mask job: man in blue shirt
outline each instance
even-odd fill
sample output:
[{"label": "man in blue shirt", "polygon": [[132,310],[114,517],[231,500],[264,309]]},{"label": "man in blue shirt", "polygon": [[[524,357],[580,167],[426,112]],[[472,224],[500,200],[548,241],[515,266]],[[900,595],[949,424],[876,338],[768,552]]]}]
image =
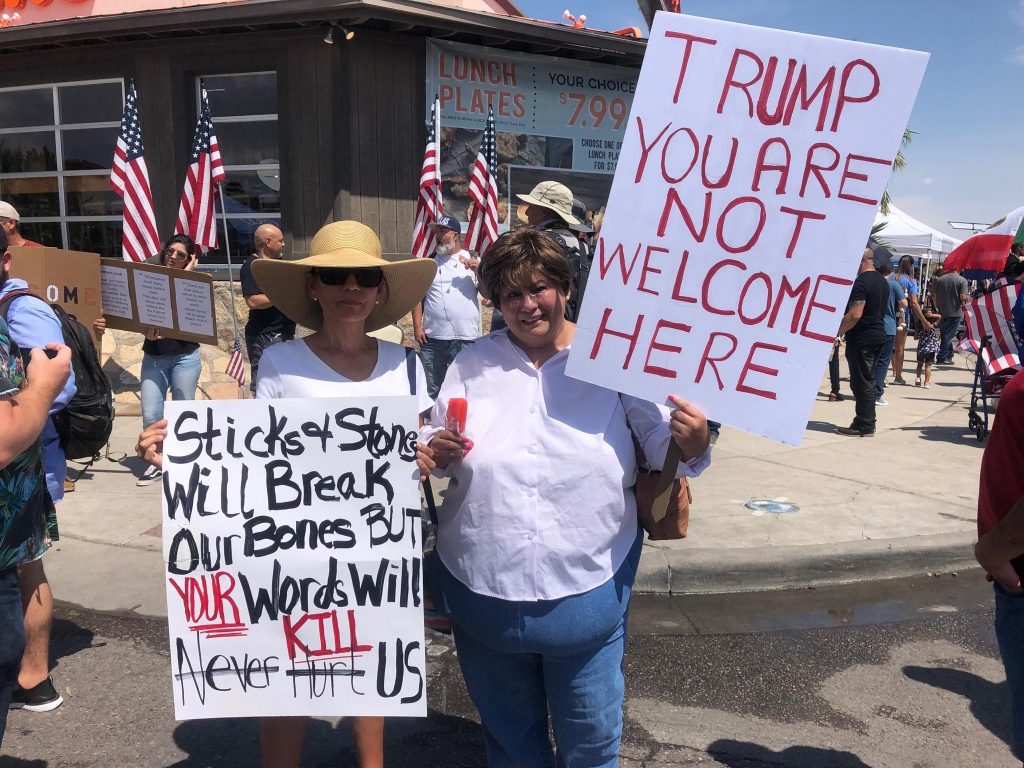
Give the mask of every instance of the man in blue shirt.
[{"label": "man in blue shirt", "polygon": [[[41,556],[18,565],[18,576],[23,606],[26,644],[12,706],[35,711],[47,711],[60,705],[62,700],[49,679],[48,650],[53,607],[53,596],[44,571]],[[34,297],[24,296],[16,298],[8,305],[5,318],[12,340],[22,349],[45,348],[47,344],[64,344],[60,322],[47,303]],[[46,482],[50,496],[56,504],[63,498],[67,464],[52,419],[48,419],[41,435]],[[0,261],[0,301],[9,292],[28,288],[26,281],[9,277],[13,258],[4,244],[3,255]],[[66,407],[76,393],[73,373],[60,393],[53,401],[50,411],[51,416]],[[57,540],[56,519],[54,514],[50,528],[50,539]]]},{"label": "man in blue shirt", "polygon": [[889,403],[883,397],[887,375],[895,344],[898,327],[903,322],[908,301],[905,291],[900,283],[890,278],[892,271],[892,264],[888,257],[883,255],[882,258],[876,258],[876,270],[887,280],[889,292],[888,302],[883,319],[886,337],[886,341],[881,350],[875,365],[875,393],[877,406],[885,406]]}]

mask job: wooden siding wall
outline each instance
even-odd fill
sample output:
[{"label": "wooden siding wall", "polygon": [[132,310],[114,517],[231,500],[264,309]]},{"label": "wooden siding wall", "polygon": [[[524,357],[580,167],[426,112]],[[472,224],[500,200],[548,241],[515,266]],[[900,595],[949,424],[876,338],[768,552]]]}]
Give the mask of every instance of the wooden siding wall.
[{"label": "wooden siding wall", "polygon": [[323,28],[295,32],[192,38],[82,47],[60,51],[0,56],[6,87],[109,78],[136,78],[145,146],[159,229],[163,237],[173,231],[196,119],[194,79],[195,75],[277,70],[282,210],[282,222],[292,258],[305,255],[314,233],[328,221],[343,218],[359,219],[379,233],[385,253],[408,254],[425,133],[424,121],[425,43],[420,37],[378,34],[359,29],[354,41],[323,44]]},{"label": "wooden siding wall", "polygon": [[353,42],[343,44],[341,64],[346,87],[341,90],[340,120],[338,126],[340,145],[351,162],[342,166],[338,215],[359,220],[378,232],[385,253],[409,255],[418,183],[426,136],[424,121],[425,97],[425,44],[422,38],[372,34],[360,31]]}]

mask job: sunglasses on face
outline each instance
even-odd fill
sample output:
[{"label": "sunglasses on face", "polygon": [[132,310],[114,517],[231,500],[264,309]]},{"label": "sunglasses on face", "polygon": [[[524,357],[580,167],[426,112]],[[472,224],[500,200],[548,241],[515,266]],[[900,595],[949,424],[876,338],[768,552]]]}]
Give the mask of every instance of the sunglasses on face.
[{"label": "sunglasses on face", "polygon": [[374,288],[379,286],[383,279],[382,269],[375,267],[365,267],[363,268],[317,268],[312,271],[318,278],[322,284],[329,286],[340,286],[346,284],[350,275],[354,276],[358,286],[365,288]]},{"label": "sunglasses on face", "polygon": [[176,249],[172,247],[165,248],[162,253],[165,258],[170,258],[189,259],[189,254],[185,251]]}]

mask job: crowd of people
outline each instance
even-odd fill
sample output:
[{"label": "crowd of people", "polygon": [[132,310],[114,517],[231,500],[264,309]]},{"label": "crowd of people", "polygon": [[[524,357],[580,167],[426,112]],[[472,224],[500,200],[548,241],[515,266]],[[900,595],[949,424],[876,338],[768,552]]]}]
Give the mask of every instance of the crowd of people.
[{"label": "crowd of people", "polygon": [[[303,259],[284,260],[284,234],[272,224],[256,229],[253,254],[241,267],[242,292],[250,311],[245,333],[256,399],[404,395],[415,396],[421,416],[417,463],[422,481],[446,476],[449,486],[437,515],[438,583],[431,586],[438,610],[449,618],[463,676],[482,723],[488,766],[553,765],[582,766],[617,766],[623,722],[624,658],[629,605],[643,540],[634,488],[640,465],[661,466],[672,442],[682,454],[677,477],[697,477],[710,463],[715,424],[680,396],[667,408],[571,378],[564,373],[592,255],[584,206],[559,182],[544,182],[521,198],[524,225],[498,238],[482,260],[461,248],[461,224],[445,215],[435,222],[436,254],[430,259],[385,260],[376,233],[356,221],[338,221],[320,229]],[[62,703],[47,670],[51,596],[40,558],[58,535],[54,505],[63,495],[66,465],[49,416],[65,405],[75,388],[69,353],[46,303],[26,295],[4,303],[4,294],[24,287],[8,275],[12,258],[6,244],[19,238],[17,211],[0,202],[3,267],[0,312],[0,739],[9,706],[44,711]],[[842,400],[838,355],[843,341],[856,408],[852,424],[836,428],[844,436],[874,435],[891,365],[894,385],[904,385],[905,347],[912,328],[917,341],[915,386],[931,386],[933,364],[949,363],[969,285],[957,272],[941,275],[924,291],[907,256],[894,267],[889,253],[878,246],[865,248],[830,363],[831,400]],[[1016,470],[1024,456],[1024,378],[1018,373],[1009,386],[985,456],[980,490],[978,559],[996,582],[997,630],[1013,697],[1018,748],[1024,755],[1024,592],[1024,481]],[[151,465],[139,484],[159,479],[165,435],[164,399],[194,399],[198,376],[198,346],[152,332],[146,336],[141,389],[143,425],[136,452]],[[304,717],[269,717],[261,719],[261,764],[275,768],[299,766],[307,721]],[[352,717],[350,721],[360,768],[384,765],[384,718]],[[151,261],[176,269],[195,269],[198,259],[191,239],[176,233]],[[418,351],[387,339],[387,330],[410,312]],[[464,429],[453,430],[446,411],[454,398],[473,401]],[[491,333],[481,336],[480,297],[495,308]],[[296,325],[311,332],[295,339]]]}]

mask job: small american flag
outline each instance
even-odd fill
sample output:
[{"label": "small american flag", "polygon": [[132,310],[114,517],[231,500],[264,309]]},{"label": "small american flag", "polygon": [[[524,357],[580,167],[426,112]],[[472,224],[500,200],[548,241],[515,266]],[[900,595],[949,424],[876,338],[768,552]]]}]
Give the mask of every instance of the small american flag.
[{"label": "small american flag", "polygon": [[225,174],[211,116],[205,86],[201,85],[201,108],[192,145],[192,159],[188,168],[176,224],[176,231],[190,236],[197,245],[212,249],[217,247],[217,236],[214,203],[216,186],[225,178]]},{"label": "small american flag", "polygon": [[431,120],[419,184],[419,190],[413,234],[412,255],[420,258],[429,257],[434,251],[436,238],[431,225],[443,211],[442,191],[441,187],[439,147],[440,133],[440,114],[439,101],[436,96],[431,113]]},{"label": "small american flag", "polygon": [[137,106],[137,96],[134,81],[130,79],[128,87],[120,129],[117,139],[110,181],[111,186],[123,201],[122,255],[126,261],[142,262],[159,252],[160,244],[153,206],[152,196],[144,154],[143,140]]},{"label": "small american flag", "polygon": [[1012,310],[1021,288],[1020,283],[1010,283],[982,296],[965,306],[963,310],[966,326],[965,340],[960,345],[961,349],[973,349],[976,353],[981,347],[982,338],[989,336],[989,346],[982,350],[982,357],[988,375],[993,375],[1001,371],[1021,366],[1020,351],[1013,334]]},{"label": "small american flag", "polygon": [[474,203],[474,210],[463,245],[464,249],[475,250],[481,257],[498,237],[497,194],[497,185],[495,177],[496,164],[496,141],[493,109],[489,107],[485,130],[469,182],[469,195]]},{"label": "small american flag", "polygon": [[225,372],[238,382],[239,387],[245,387],[246,379],[242,351],[240,340],[236,333],[231,354]]}]

